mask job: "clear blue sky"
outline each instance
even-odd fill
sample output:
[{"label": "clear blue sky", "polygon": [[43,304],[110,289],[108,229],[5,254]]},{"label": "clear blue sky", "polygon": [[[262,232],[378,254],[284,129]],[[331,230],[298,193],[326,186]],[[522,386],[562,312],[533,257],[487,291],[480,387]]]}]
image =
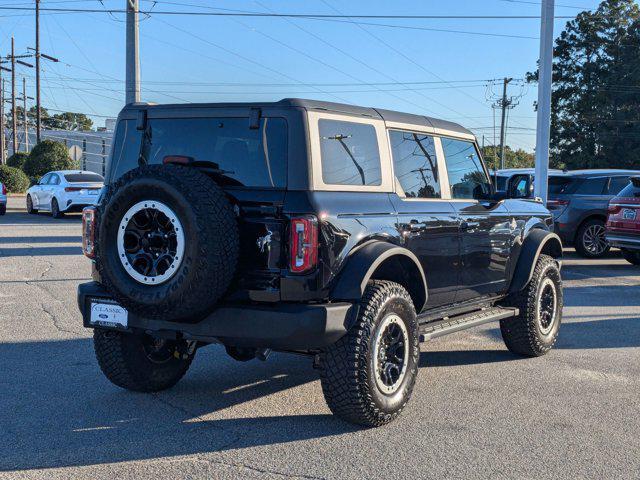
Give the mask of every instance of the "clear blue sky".
[{"label": "clear blue sky", "polygon": [[[170,102],[275,100],[290,96],[324,99],[431,115],[455,121],[486,135],[488,144],[493,142],[493,117],[486,80],[507,77],[519,79],[535,67],[538,56],[539,19],[436,19],[406,20],[368,19],[361,22],[506,35],[513,37],[501,37],[427,30],[394,28],[305,19],[152,15],[141,23],[142,100],[165,103]],[[116,116],[124,101],[125,27],[123,14],[89,13],[43,13],[41,23],[42,52],[61,58],[58,65],[43,60],[43,106],[54,110],[77,111],[92,115],[96,125],[104,125],[103,116]],[[472,0],[428,1],[397,0],[393,2],[319,0],[312,2],[261,0],[157,0],[154,10],[212,11],[211,7],[255,12],[398,15],[539,15],[539,1]],[[513,84],[509,93],[523,95],[518,106],[510,112],[508,144],[532,151],[534,143],[536,85]],[[0,11],[0,53],[8,52],[10,35],[15,35],[17,54],[34,44],[34,21],[32,12]],[[556,15],[575,15],[583,9],[594,9],[598,0],[557,0]],[[103,8],[98,0],[41,0],[42,7]],[[17,76],[27,75],[29,95],[34,96],[33,70],[21,66]],[[0,0],[0,6],[32,6],[33,0]],[[126,0],[102,0],[106,8],[123,8]],[[559,34],[567,20],[556,20],[554,33]],[[141,9],[150,9],[153,2],[141,1]],[[495,84],[493,90],[498,95],[501,85]]]}]

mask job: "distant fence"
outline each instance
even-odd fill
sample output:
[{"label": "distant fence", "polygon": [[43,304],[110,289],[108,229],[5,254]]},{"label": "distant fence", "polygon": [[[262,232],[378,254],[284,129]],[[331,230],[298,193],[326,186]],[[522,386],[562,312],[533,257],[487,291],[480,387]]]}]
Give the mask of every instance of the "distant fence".
[{"label": "distant fence", "polygon": [[[75,145],[79,146],[83,152],[82,158],[80,162],[80,167],[84,170],[92,171],[104,175],[107,159],[109,155],[112,142],[113,132],[86,132],[59,130],[51,130],[43,129],[41,132],[42,139],[50,139],[63,143],[69,148]],[[18,151],[27,151],[27,143],[23,132],[19,132],[18,137]],[[13,153],[13,139],[9,132],[6,132],[7,158]],[[31,151],[36,142],[36,135],[35,130],[28,131],[28,150]]]}]

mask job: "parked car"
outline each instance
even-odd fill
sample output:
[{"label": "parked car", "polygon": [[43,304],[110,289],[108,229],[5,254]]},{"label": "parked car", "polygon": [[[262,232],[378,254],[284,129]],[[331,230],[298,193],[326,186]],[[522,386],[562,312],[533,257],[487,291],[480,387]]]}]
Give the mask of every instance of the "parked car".
[{"label": "parked car", "polygon": [[0,216],[1,216],[6,214],[7,202],[7,190],[5,185],[1,182],[0,183]]},{"label": "parked car", "polygon": [[68,170],[49,172],[42,177],[37,184],[28,189],[26,199],[26,207],[29,214],[36,214],[40,210],[50,211],[54,218],[60,218],[67,212],[80,212],[86,206],[94,205],[97,201],[99,192],[104,184],[104,178],[100,175],[89,171]]},{"label": "parked car", "polygon": [[610,246],[605,237],[605,226],[609,201],[619,193],[628,183],[631,175],[640,175],[640,171],[607,169],[609,170],[577,170],[558,173],[549,176],[548,197],[547,206],[553,215],[555,222],[555,230],[561,238],[564,244],[573,245],[579,255],[588,258],[596,258],[601,257],[608,252]]},{"label": "parked car", "polygon": [[628,185],[614,198],[610,201],[608,218],[606,226],[606,238],[610,245],[621,249],[624,258],[629,262],[635,265],[640,265],[640,176],[636,177],[632,177]]},{"label": "parked car", "polygon": [[112,383],[129,390],[151,392],[171,388],[187,371],[199,347],[220,343],[235,360],[266,359],[272,349],[309,356],[320,371],[321,385],[331,411],[349,422],[370,426],[386,424],[398,416],[411,396],[419,365],[419,342],[498,320],[507,349],[519,355],[542,356],[554,346],[561,322],[563,295],[560,271],[561,241],[552,230],[552,216],[539,201],[497,198],[473,133],[459,125],[422,116],[311,100],[287,99],[279,102],[250,104],[128,105],[119,115],[105,186],[97,206],[83,211],[83,251],[93,262],[93,281],[79,285],[78,301],[85,327],[93,329],[95,351],[100,369]]}]

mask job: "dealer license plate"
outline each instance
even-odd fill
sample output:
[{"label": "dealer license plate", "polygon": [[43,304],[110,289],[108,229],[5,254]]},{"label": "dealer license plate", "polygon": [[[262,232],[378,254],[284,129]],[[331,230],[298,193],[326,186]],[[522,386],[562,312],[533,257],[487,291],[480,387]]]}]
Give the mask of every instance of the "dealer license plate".
[{"label": "dealer license plate", "polygon": [[90,317],[89,321],[93,325],[115,328],[127,328],[128,324],[128,311],[124,308],[114,302],[113,303],[100,300],[102,301],[91,301],[90,312]]}]

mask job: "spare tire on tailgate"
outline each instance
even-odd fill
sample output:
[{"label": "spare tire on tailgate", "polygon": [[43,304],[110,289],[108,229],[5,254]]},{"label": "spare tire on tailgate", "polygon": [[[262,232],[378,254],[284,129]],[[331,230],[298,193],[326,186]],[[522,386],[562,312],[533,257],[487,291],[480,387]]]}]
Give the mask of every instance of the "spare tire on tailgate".
[{"label": "spare tire on tailgate", "polygon": [[195,168],[172,165],[153,165],[140,167],[123,175],[111,188],[98,210],[96,264],[103,286],[123,306],[142,317],[185,322],[198,320],[212,310],[231,282],[236,268],[239,246],[238,228],[233,208],[220,187],[209,177]]}]

